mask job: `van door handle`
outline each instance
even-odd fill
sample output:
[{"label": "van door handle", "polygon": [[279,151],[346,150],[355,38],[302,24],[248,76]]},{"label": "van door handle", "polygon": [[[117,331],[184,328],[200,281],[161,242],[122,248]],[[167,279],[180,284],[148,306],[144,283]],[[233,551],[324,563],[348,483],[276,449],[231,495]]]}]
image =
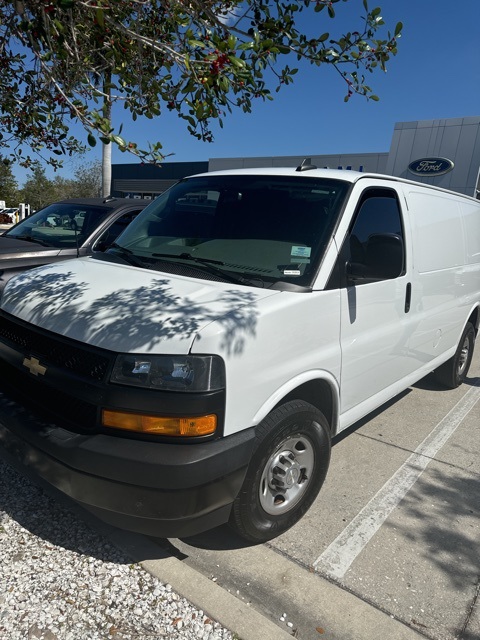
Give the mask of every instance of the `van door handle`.
[{"label": "van door handle", "polygon": [[405,313],[408,313],[410,309],[411,301],[411,283],[408,283],[406,287],[405,309]]}]

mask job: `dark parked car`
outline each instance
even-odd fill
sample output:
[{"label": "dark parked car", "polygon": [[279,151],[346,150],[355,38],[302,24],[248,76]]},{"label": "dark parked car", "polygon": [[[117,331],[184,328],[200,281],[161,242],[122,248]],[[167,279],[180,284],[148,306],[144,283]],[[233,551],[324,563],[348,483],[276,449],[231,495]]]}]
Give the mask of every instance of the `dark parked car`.
[{"label": "dark parked car", "polygon": [[107,250],[125,228],[149,202],[141,200],[110,198],[96,198],[70,199],[54,203],[26,218],[0,235],[0,291],[13,275],[30,268],[72,258],[86,256]]}]

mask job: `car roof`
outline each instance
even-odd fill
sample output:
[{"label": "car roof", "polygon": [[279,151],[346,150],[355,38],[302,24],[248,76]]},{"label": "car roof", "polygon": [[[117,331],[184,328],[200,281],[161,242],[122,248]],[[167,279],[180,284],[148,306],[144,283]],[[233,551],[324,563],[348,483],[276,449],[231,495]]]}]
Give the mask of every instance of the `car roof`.
[{"label": "car roof", "polygon": [[87,205],[113,209],[123,206],[133,206],[143,208],[152,201],[149,200],[126,198],[106,197],[108,198],[73,198],[61,200],[50,203],[51,204],[66,204]]}]

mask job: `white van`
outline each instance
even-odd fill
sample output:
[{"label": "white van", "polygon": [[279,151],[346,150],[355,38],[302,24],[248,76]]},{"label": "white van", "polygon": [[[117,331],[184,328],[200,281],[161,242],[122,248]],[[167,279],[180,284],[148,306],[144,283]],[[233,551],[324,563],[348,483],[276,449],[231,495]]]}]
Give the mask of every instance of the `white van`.
[{"label": "white van", "polygon": [[443,386],[457,387],[467,376],[480,319],[480,202],[454,193],[392,177],[346,171],[320,170],[305,164],[297,169],[262,169],[209,173],[184,179],[151,203],[119,238],[113,248],[99,256],[45,266],[11,279],[2,296],[0,319],[0,443],[11,455],[101,518],[120,527],[158,536],[187,536],[229,521],[242,536],[254,542],[266,541],[291,527],[311,506],[327,473],[332,437],[434,370]]}]

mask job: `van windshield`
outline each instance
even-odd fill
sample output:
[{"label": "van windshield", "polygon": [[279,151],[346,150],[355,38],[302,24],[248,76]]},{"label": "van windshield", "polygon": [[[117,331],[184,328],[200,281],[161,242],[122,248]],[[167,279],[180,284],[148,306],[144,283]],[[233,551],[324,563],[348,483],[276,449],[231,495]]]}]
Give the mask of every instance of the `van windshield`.
[{"label": "van windshield", "polygon": [[288,283],[304,287],[310,285],[321,260],[350,185],[346,182],[322,178],[254,175],[213,175],[186,179],[176,184],[148,206],[117,240],[116,246],[108,252],[121,256],[132,263],[161,271],[268,287],[281,283]]}]

